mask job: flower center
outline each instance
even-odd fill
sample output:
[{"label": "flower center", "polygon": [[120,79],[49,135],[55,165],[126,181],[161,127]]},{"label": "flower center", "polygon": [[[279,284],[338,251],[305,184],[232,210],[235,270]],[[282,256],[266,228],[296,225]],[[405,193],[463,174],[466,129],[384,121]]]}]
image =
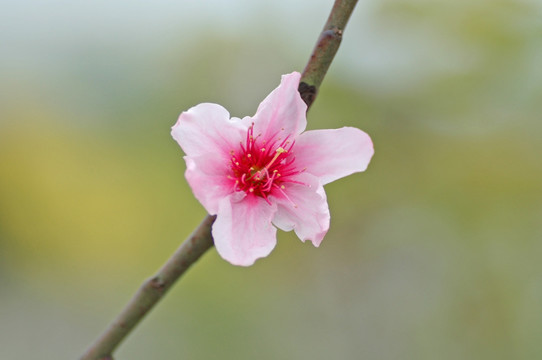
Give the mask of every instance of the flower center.
[{"label": "flower center", "polygon": [[247,131],[246,141],[240,143],[240,149],[237,151],[232,150],[230,153],[232,174],[227,177],[234,181],[234,187],[235,191],[240,191],[262,197],[269,203],[268,196],[272,194],[276,191],[285,195],[283,191],[285,182],[291,182],[298,183],[290,178],[304,170],[299,171],[295,168],[294,163],[295,158],[291,152],[294,143],[291,143],[288,138],[282,139],[277,134],[266,140],[260,140],[261,134],[255,137],[253,132],[254,130],[254,124],[252,124]]}]

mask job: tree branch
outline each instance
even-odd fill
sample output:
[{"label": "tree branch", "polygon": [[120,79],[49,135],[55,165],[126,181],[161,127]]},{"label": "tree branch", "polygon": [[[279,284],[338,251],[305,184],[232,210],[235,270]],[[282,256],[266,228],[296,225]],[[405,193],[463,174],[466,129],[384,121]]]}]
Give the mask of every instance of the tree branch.
[{"label": "tree branch", "polygon": [[336,0],[327,21],[308,62],[303,72],[298,89],[302,98],[309,109],[316,97],[320,86],[335,55],[338,49],[342,39],[343,32],[357,2],[357,0]]},{"label": "tree branch", "polygon": [[113,360],[111,354],[122,341],[139,322],[156,304],[171,287],[178,278],[209,249],[214,245],[211,234],[211,226],[216,217],[208,215],[190,236],[186,239],[172,256],[157,273],[154,277],[150,278],[143,283],[137,292],[123,310],[89,349],[85,353],[80,360]]},{"label": "tree branch", "polygon": [[[195,230],[181,245],[155,276],[145,281],[127,305],[117,317],[86,351],[80,360],[113,360],[112,353],[129,333],[156,304],[171,287],[179,277],[209,249],[213,246],[211,227],[216,217],[208,215]],[[302,76],[299,87],[299,92],[309,109],[315,99],[318,90],[340,44],[343,31],[358,0],[336,0],[331,12]]]}]

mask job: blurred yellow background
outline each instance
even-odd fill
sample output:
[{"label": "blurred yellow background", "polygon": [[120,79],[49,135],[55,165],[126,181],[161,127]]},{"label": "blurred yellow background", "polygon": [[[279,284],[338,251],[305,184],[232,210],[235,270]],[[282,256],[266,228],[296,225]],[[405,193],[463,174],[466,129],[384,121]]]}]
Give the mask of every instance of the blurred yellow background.
[{"label": "blurred yellow background", "polygon": [[[539,1],[489,0],[467,1],[361,0],[345,32],[345,38],[309,116],[309,129],[356,126],[371,134],[377,152],[368,170],[326,186],[332,215],[330,231],[319,249],[300,242],[293,234],[280,232],[276,251],[250,268],[235,268],[210,250],[185,276],[115,353],[120,359],[542,359],[542,43],[542,5]],[[255,2],[246,0],[124,2],[116,0],[82,1],[0,1],[0,359],[76,359],[120,310],[145,278],[151,276],[205,215],[185,182],[182,152],[168,134],[179,113],[200,102],[219,102],[235,116],[253,115],[259,102],[279,83],[281,74],[303,69],[333,2],[329,0]]]}]

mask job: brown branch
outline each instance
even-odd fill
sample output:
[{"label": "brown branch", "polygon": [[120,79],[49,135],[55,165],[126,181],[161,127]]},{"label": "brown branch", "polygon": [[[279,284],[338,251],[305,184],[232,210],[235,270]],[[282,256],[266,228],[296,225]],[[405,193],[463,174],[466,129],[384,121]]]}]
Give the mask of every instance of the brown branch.
[{"label": "brown branch", "polygon": [[318,92],[320,86],[333,59],[338,49],[342,39],[343,32],[357,2],[357,0],[336,0],[327,21],[308,62],[303,72],[301,80],[298,89],[302,98],[309,108],[314,101]]},{"label": "brown branch", "polygon": [[[86,351],[80,360],[113,360],[112,353],[124,339],[156,304],[171,287],[179,277],[209,249],[213,246],[211,227],[216,217],[208,215],[190,236],[181,245],[155,276],[144,282],[131,300],[117,317]],[[344,28],[353,10],[357,0],[336,0],[329,17],[304,71],[299,86],[299,92],[309,109],[317,94],[318,90],[340,44]]]},{"label": "brown branch", "polygon": [[163,266],[154,277],[150,278],[143,283],[137,292],[124,309],[80,359],[85,360],[112,360],[112,352],[138,323],[154,306],[172,286],[179,277],[209,249],[214,245],[211,234],[211,226],[216,217],[208,215],[196,229],[181,245],[173,255]]}]

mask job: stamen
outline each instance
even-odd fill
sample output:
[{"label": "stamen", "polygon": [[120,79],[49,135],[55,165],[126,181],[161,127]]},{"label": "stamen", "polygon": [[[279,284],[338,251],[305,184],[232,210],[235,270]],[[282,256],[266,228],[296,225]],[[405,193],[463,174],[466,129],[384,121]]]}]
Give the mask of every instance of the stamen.
[{"label": "stamen", "polygon": [[272,204],[264,192],[261,193],[261,194],[265,201],[270,205],[272,205]]},{"label": "stamen", "polygon": [[[269,176],[268,172],[267,174],[268,178],[268,181],[266,182],[266,186],[262,189],[263,191],[268,192],[271,188],[273,184],[273,182],[276,176],[277,172],[277,170],[274,170],[272,175],[270,179]],[[266,171],[267,172],[267,169]]]},{"label": "stamen", "polygon": [[274,185],[281,194],[292,204],[294,208],[296,208],[298,207],[297,204],[294,203],[284,191],[283,192],[284,187],[283,185],[281,186],[280,187],[275,184]]},{"label": "stamen", "polygon": [[288,182],[297,184],[309,187],[310,189],[311,185],[309,184],[293,180],[288,180]]},{"label": "stamen", "polygon": [[282,128],[264,139],[259,137],[263,134],[254,135],[254,123],[248,128],[245,140],[240,142],[239,149],[230,151],[231,174],[226,177],[236,182],[233,186],[235,191],[243,191],[264,198],[267,203],[271,204],[269,198],[270,194],[283,195],[294,207],[298,207],[285,193],[285,183],[293,183],[308,186],[308,185],[291,179],[303,171],[298,169],[294,165],[295,155],[290,153],[295,141],[290,140],[291,136],[281,132],[286,129]]}]

